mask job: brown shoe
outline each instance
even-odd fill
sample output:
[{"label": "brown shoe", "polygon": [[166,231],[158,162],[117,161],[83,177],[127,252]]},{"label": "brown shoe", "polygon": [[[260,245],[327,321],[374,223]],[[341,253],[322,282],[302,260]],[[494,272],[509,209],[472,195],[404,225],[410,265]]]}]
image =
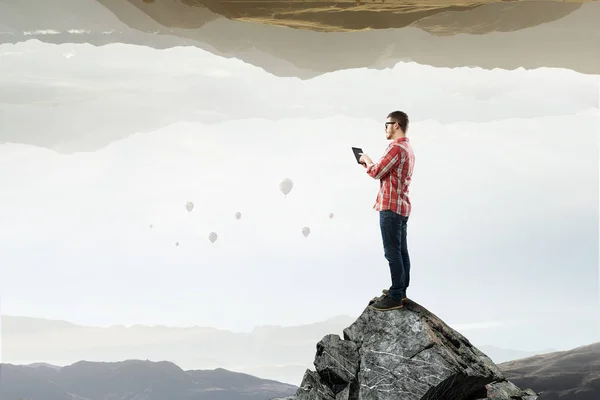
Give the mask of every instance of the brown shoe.
[{"label": "brown shoe", "polygon": [[396,300],[391,298],[387,296],[384,296],[383,298],[369,306],[370,307],[380,311],[385,311],[390,310],[399,309],[403,307],[403,303],[402,300]]},{"label": "brown shoe", "polygon": [[[389,292],[389,289],[383,289],[382,292],[384,296],[387,296]],[[402,298],[403,301],[407,299],[406,295],[405,297]]]}]

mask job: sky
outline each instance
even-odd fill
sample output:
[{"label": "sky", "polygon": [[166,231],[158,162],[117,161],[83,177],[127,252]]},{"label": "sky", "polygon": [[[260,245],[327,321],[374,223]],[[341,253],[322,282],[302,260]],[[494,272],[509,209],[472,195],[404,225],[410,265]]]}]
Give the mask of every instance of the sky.
[{"label": "sky", "polygon": [[[408,222],[408,243],[412,266],[409,296],[452,325],[487,327],[487,342],[520,348],[580,345],[600,340],[589,317],[598,311],[598,187],[599,77],[561,69],[513,70],[469,68],[437,68],[402,62],[387,70],[348,69],[305,80],[276,77],[243,61],[218,57],[199,49],[181,47],[165,50],[118,44],[95,47],[83,44],[54,45],[33,41],[0,45],[0,241],[0,294],[3,314],[58,319],[89,325],[134,324],[200,325],[246,332],[262,324],[291,325],[310,323],[341,315],[359,315],[372,297],[390,285],[389,267],[384,257],[377,212],[372,209],[379,185],[355,160],[350,147],[360,147],[377,162],[387,145],[383,127],[388,113],[399,108],[411,117],[408,133],[417,160],[410,190],[413,211]],[[577,320],[576,334],[539,341],[542,324],[559,319],[562,326]],[[295,185],[286,197],[280,190],[279,183],[288,177]],[[219,234],[214,244],[207,239],[210,231]],[[308,238],[302,235],[304,225],[312,229]],[[189,213],[185,206],[189,200],[196,206]]]}]

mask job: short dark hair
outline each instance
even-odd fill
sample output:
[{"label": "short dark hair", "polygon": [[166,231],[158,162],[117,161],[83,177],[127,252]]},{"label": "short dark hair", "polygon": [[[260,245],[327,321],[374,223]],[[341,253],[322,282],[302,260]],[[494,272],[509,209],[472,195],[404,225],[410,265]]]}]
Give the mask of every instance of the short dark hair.
[{"label": "short dark hair", "polygon": [[391,118],[393,121],[398,122],[399,125],[403,132],[406,133],[408,126],[409,122],[409,118],[405,112],[399,111],[398,110],[392,112],[388,114],[387,118]]}]

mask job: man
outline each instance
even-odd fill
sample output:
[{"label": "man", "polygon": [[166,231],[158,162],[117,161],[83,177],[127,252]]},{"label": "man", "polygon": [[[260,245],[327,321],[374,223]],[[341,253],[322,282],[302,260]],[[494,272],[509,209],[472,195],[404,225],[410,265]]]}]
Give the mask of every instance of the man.
[{"label": "man", "polygon": [[374,163],[368,155],[362,154],[359,160],[366,169],[367,174],[373,178],[380,180],[380,188],[373,208],[380,212],[380,225],[385,257],[389,264],[392,284],[389,290],[383,290],[384,296],[369,306],[378,310],[389,310],[402,308],[410,278],[410,261],[407,246],[407,223],[411,210],[411,205],[409,197],[409,190],[415,159],[413,151],[406,133],[408,126],[408,115],[401,111],[394,111],[389,114],[385,123],[385,129],[386,139],[392,140],[378,163]]}]

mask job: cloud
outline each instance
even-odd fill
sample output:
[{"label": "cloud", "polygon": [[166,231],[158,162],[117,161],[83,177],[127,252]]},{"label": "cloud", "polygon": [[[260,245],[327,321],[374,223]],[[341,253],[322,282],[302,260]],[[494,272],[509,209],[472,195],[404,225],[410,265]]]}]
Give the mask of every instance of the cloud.
[{"label": "cloud", "polygon": [[211,69],[204,72],[204,75],[208,77],[212,77],[216,78],[223,77],[228,77],[233,75],[230,71],[224,70],[215,69]]},{"label": "cloud", "polygon": [[[65,155],[29,146],[10,144],[0,147],[0,184],[5,190],[0,239],[5,245],[2,288],[6,309],[14,314],[48,313],[67,320],[80,306],[70,300],[76,295],[89,311],[89,321],[123,323],[149,322],[187,324],[199,317],[211,325],[231,324],[238,302],[243,300],[247,308],[236,322],[245,327],[261,323],[295,323],[343,313],[353,314],[390,282],[382,251],[376,213],[372,208],[378,186],[355,162],[350,147],[358,144],[376,159],[387,145],[379,122],[339,116],[318,120],[289,119],[277,122],[259,119],[213,124],[182,122],[151,133],[132,135],[95,152]],[[558,284],[574,303],[585,304],[594,293],[589,279],[596,270],[597,243],[593,243],[597,214],[597,159],[593,144],[599,124],[598,113],[589,111],[575,115],[527,119],[509,119],[492,123],[461,123],[444,125],[431,121],[413,123],[410,138],[418,157],[411,189],[414,211],[409,224],[413,279],[410,295],[453,319],[484,311],[492,321],[544,305],[560,307],[561,299],[549,300],[544,295]],[[226,292],[229,300],[216,309],[204,308],[201,316],[191,309],[222,297]],[[294,188],[286,200],[277,185],[287,176],[294,181]],[[450,305],[445,296],[459,297],[470,304],[468,311]],[[564,275],[562,264],[575,256],[569,276]],[[349,293],[343,301],[333,301],[332,291]],[[577,125],[577,134],[565,140],[565,132]],[[192,214],[184,208],[187,200],[196,203]],[[214,244],[207,239],[212,230],[220,235]],[[303,225],[312,228],[308,239],[301,235]],[[519,295],[496,302],[510,290]],[[550,219],[560,230],[547,228]],[[234,218],[235,211],[243,212],[240,221]],[[275,300],[286,296],[286,306]],[[151,296],[157,290],[169,296]],[[36,282],[27,279],[35,270]]]},{"label": "cloud", "polygon": [[[411,62],[398,62],[394,68],[380,71],[363,68],[344,70],[325,74],[307,81],[294,78],[279,78],[267,73],[262,69],[235,59],[224,58],[196,48],[183,46],[162,50],[123,44],[113,44],[97,47],[86,44],[47,44],[34,39],[21,43],[0,45],[0,52],[17,51],[28,53],[0,66],[0,71],[11,71],[10,82],[32,96],[43,86],[52,86],[54,81],[67,79],[79,85],[77,91],[89,91],[102,101],[102,93],[111,92],[111,101],[93,109],[97,113],[124,107],[129,112],[143,109],[146,105],[161,104],[163,113],[188,112],[199,109],[218,111],[228,110],[226,118],[319,118],[337,114],[367,118],[399,108],[406,109],[414,120],[434,120],[444,123],[463,121],[483,122],[512,117],[530,118],[553,115],[567,115],[598,106],[599,76],[581,74],[573,71],[550,68],[508,71],[499,69],[489,71],[479,68],[435,68]],[[66,60],[61,56],[67,49],[81,55],[79,60]],[[306,105],[301,109],[293,108],[294,103]],[[214,74],[230,78],[214,80]],[[547,88],[552,86],[552,96],[547,95]],[[137,97],[134,103],[129,96],[134,93]],[[43,68],[36,61],[44,58]],[[148,91],[148,82],[152,82],[152,91]],[[72,94],[68,91],[62,94],[68,97]],[[73,71],[86,71],[76,75]]]},{"label": "cloud", "polygon": [[[180,121],[215,123],[259,118],[274,121],[327,118],[338,115],[367,120],[384,119],[388,112],[399,108],[407,112],[412,122],[431,121],[447,124],[462,122],[488,122],[511,118],[539,118],[549,116],[570,115],[598,108],[599,77],[553,68],[508,71],[497,69],[489,71],[478,68],[437,68],[402,62],[387,70],[350,69],[322,75],[308,81],[273,76],[262,69],[236,59],[219,57],[197,48],[183,46],[162,50],[123,44],[111,44],[97,47],[86,44],[49,44],[33,39],[26,42],[0,45],[0,54],[4,53],[0,65],[0,118],[4,127],[0,132],[0,142],[30,143],[66,152],[94,150],[136,132],[150,132]],[[69,52],[77,57],[65,58]]]},{"label": "cloud", "polygon": [[61,33],[61,32],[56,30],[48,29],[49,30],[44,30],[26,31],[25,30],[24,35],[28,36],[35,35],[56,35]]}]

